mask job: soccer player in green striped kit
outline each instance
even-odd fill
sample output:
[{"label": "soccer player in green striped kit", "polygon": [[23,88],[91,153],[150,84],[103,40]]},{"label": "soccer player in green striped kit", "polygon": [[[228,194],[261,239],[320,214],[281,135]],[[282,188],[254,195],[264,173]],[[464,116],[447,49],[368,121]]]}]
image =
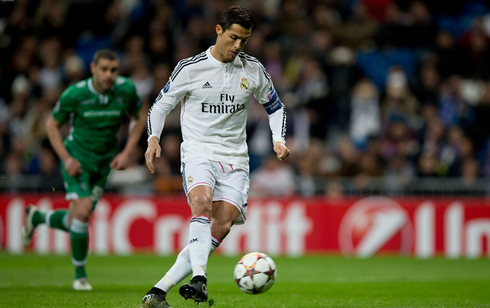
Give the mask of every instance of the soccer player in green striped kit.
[{"label": "soccer player in green striped kit", "polygon": [[[75,279],[73,283],[73,290],[93,290],[88,282],[85,268],[88,252],[88,226],[91,215],[104,190],[107,177],[111,169],[119,170],[126,168],[132,151],[137,146],[147,121],[134,85],[129,79],[118,75],[119,67],[119,59],[116,53],[110,50],[104,49],[96,52],[90,67],[92,76],[69,87],[63,92],[47,123],[48,138],[62,163],[62,172],[66,194],[66,199],[70,201],[69,209],[41,212],[32,204],[26,210],[25,225],[21,231],[21,238],[25,247],[30,244],[35,227],[44,222],[50,227],[70,232],[72,262],[75,267]],[[127,119],[128,113],[132,118],[128,140],[123,150],[115,156],[118,141],[117,135],[122,123]],[[65,122],[70,122],[71,128],[68,136],[64,141],[60,129]]]}]

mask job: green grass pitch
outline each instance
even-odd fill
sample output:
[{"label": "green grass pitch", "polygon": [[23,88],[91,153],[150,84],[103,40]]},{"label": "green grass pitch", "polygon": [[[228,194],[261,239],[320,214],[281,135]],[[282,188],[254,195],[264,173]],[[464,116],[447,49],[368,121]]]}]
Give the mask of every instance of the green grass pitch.
[{"label": "green grass pitch", "polygon": [[[365,259],[347,258],[331,255],[319,255],[296,258],[274,257],[278,270],[276,283],[267,293],[249,296],[238,289],[233,279],[233,267],[240,257],[228,257],[213,255],[208,266],[208,283],[209,297],[214,303],[213,307],[268,307],[481,307],[490,307],[490,259],[468,260],[450,260],[439,258],[424,260],[391,256],[383,256]],[[91,292],[76,292],[71,289],[71,283],[74,275],[69,256],[23,254],[19,256],[0,252],[0,307],[139,307],[143,296],[163,275],[176,258],[151,255],[117,256],[90,256],[87,268],[90,282],[95,290]],[[178,294],[178,288],[173,288],[167,298],[172,307],[210,307],[206,302],[196,306],[194,302],[183,300]]]}]

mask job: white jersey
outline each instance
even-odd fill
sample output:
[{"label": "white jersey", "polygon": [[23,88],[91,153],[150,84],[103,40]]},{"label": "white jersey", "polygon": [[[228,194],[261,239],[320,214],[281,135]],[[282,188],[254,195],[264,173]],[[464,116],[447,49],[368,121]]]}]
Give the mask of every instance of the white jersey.
[{"label": "white jersey", "polygon": [[160,138],[166,116],[177,104],[181,102],[181,125],[183,141],[181,145],[181,159],[196,157],[201,157],[216,161],[248,167],[249,160],[246,139],[246,123],[252,95],[264,106],[269,115],[269,121],[272,132],[272,142],[279,141],[285,142],[286,118],[285,109],[275,90],[270,76],[262,65],[257,59],[242,52],[230,63],[221,63],[209,53],[212,47],[204,52],[193,57],[182,60],[177,64],[166,85],[162,90],[150,110],[148,117],[148,136]]}]

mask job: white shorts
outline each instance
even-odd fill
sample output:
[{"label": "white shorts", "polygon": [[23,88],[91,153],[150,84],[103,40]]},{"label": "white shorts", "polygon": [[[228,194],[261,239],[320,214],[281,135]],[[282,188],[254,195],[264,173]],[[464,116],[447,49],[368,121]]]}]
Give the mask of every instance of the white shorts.
[{"label": "white shorts", "polygon": [[195,157],[183,161],[181,165],[181,172],[183,180],[183,185],[186,196],[195,186],[205,185],[209,186],[213,192],[213,201],[224,201],[234,205],[240,212],[240,214],[235,224],[244,224],[246,219],[249,185],[249,171],[242,167]]}]

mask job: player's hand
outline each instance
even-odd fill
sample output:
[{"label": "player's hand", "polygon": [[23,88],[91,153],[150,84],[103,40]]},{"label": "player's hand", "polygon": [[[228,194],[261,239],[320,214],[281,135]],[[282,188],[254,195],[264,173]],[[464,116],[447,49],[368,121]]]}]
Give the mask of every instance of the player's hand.
[{"label": "player's hand", "polygon": [[161,154],[161,148],[159,144],[159,140],[158,138],[153,136],[149,139],[148,143],[148,147],[145,154],[145,158],[147,167],[151,173],[155,173],[154,159],[159,159]]},{"label": "player's hand", "polygon": [[129,164],[129,153],[124,151],[115,156],[110,165],[111,168],[115,170],[123,170],[127,168]]},{"label": "player's hand", "polygon": [[288,148],[285,145],[285,144],[279,141],[276,141],[274,144],[274,151],[277,155],[277,158],[282,161],[288,157],[290,152]]},{"label": "player's hand", "polygon": [[65,170],[69,176],[76,176],[82,174],[83,171],[82,171],[80,162],[76,159],[72,157],[66,158],[63,162]]}]

